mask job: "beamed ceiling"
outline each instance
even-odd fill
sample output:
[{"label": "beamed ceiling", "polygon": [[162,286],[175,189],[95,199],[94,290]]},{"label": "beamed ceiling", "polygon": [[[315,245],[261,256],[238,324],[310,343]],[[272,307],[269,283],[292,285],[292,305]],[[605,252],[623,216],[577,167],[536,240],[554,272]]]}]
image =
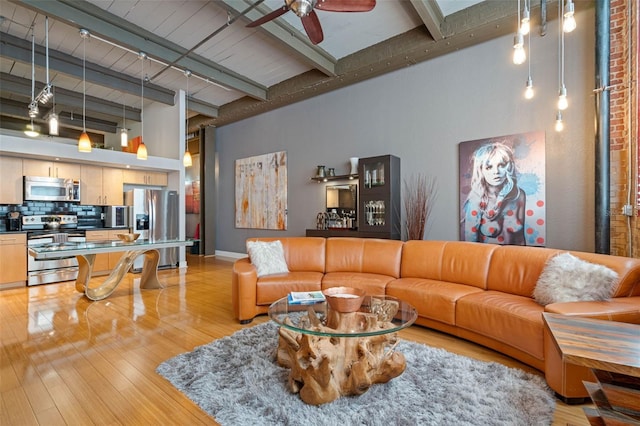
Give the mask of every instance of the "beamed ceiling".
[{"label": "beamed ceiling", "polygon": [[[178,90],[188,90],[189,132],[206,125],[220,126],[306,99],[517,31],[517,0],[379,0],[372,11],[359,13],[317,12],[324,34],[324,40],[316,46],[309,41],[298,17],[291,11],[257,28],[246,28],[247,24],[282,6],[283,0],[250,1],[246,0],[175,0],[3,0],[0,21],[0,108],[3,128],[26,120],[32,89],[32,33],[35,45],[35,94],[46,84],[46,17],[48,21],[48,46],[49,80],[54,88],[56,112],[60,115],[62,127],[77,128],[82,119],[83,54],[86,58],[86,127],[97,132],[115,132],[124,115],[127,121],[140,121],[142,62],[137,55],[142,51],[149,57],[144,62],[144,88],[145,108],[150,101],[173,106]],[[546,19],[556,19],[557,1],[531,0],[532,22],[540,24],[542,11],[548,11]],[[50,104],[40,108],[39,121],[49,112]],[[80,36],[80,29],[87,29],[91,35],[86,40]],[[425,80],[439,77],[425,74]],[[505,45],[505,55],[511,46]],[[188,79],[185,70],[192,72]]]}]

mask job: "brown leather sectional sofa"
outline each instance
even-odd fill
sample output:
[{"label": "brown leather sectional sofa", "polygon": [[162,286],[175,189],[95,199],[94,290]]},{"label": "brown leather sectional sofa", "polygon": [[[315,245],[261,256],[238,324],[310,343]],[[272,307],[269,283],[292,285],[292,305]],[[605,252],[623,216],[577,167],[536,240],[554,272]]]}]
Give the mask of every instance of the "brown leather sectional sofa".
[{"label": "brown leather sectional sofa", "polygon": [[234,262],[232,282],[232,300],[235,316],[243,323],[248,323],[257,315],[266,313],[271,303],[293,291],[307,291],[345,285],[362,288],[370,294],[387,294],[409,302],[418,310],[417,324],[442,331],[478,343],[515,358],[544,372],[548,383],[555,392],[567,400],[588,397],[581,380],[594,380],[588,369],[564,363],[544,324],[542,312],[576,315],[640,324],[640,259],[581,252],[569,252],[581,259],[609,267],[618,273],[619,281],[611,301],[555,303],[542,307],[531,296],[547,260],[563,251],[555,249],[517,246],[505,246],[453,241],[402,241],[361,238],[289,237],[250,239],[256,241],[272,241],[277,239],[282,242],[289,273],[258,278],[254,267],[247,257]]}]

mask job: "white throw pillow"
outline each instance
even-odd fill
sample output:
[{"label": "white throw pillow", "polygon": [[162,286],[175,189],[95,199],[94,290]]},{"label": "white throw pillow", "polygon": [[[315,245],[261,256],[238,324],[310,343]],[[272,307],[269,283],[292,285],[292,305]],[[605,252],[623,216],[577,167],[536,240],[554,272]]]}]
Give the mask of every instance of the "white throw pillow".
[{"label": "white throw pillow", "polygon": [[275,274],[287,273],[289,272],[284,253],[283,247],[281,241],[277,240],[272,242],[254,241],[247,241],[247,249],[251,262],[256,268],[258,277]]},{"label": "white throw pillow", "polygon": [[584,261],[568,253],[564,253],[552,257],[547,263],[537,282],[533,295],[536,302],[544,306],[551,303],[579,301],[590,301],[607,300],[611,298],[618,279],[618,274],[609,268]]}]

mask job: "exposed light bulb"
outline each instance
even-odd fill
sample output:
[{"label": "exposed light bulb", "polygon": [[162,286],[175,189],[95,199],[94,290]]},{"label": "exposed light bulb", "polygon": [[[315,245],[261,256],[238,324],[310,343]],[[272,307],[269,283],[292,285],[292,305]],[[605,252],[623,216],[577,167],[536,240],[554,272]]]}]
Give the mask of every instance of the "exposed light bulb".
[{"label": "exposed light bulb", "polygon": [[59,122],[57,114],[53,113],[49,113],[49,118],[48,122],[49,126],[49,135],[56,136],[60,135],[59,134]]},{"label": "exposed light bulb", "polygon": [[534,96],[534,92],[532,78],[529,76],[526,83],[525,96],[526,99],[532,99]]},{"label": "exposed light bulb", "polygon": [[574,5],[571,0],[567,0],[565,7],[565,12],[563,16],[563,30],[565,33],[569,33],[575,30],[577,25],[575,20],[574,13]]},{"label": "exposed light bulb", "polygon": [[564,128],[564,124],[562,119],[562,115],[560,111],[558,111],[556,115],[555,129],[557,132],[561,132]]},{"label": "exposed light bulb", "polygon": [[526,61],[526,53],[524,49],[524,37],[519,31],[514,38],[514,43],[513,64],[520,65]]},{"label": "exposed light bulb", "polygon": [[529,10],[525,4],[525,6],[521,22],[520,31],[523,35],[527,35],[530,31],[530,14]]},{"label": "exposed light bulb", "polygon": [[558,109],[562,111],[567,109],[568,107],[568,103],[566,87],[563,85],[560,90],[559,93],[558,101],[557,105]]}]

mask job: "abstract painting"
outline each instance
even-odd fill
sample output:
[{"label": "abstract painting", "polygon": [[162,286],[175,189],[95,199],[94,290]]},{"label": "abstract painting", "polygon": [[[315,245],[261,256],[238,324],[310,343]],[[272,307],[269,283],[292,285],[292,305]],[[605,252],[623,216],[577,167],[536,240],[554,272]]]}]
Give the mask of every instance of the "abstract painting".
[{"label": "abstract painting", "polygon": [[236,160],[235,165],[235,228],[287,230],[287,156],[286,151],[282,151]]},{"label": "abstract painting", "polygon": [[459,191],[460,213],[460,240],[499,244],[545,246],[546,242],[545,156],[545,133],[540,131],[463,142],[459,143]]}]

